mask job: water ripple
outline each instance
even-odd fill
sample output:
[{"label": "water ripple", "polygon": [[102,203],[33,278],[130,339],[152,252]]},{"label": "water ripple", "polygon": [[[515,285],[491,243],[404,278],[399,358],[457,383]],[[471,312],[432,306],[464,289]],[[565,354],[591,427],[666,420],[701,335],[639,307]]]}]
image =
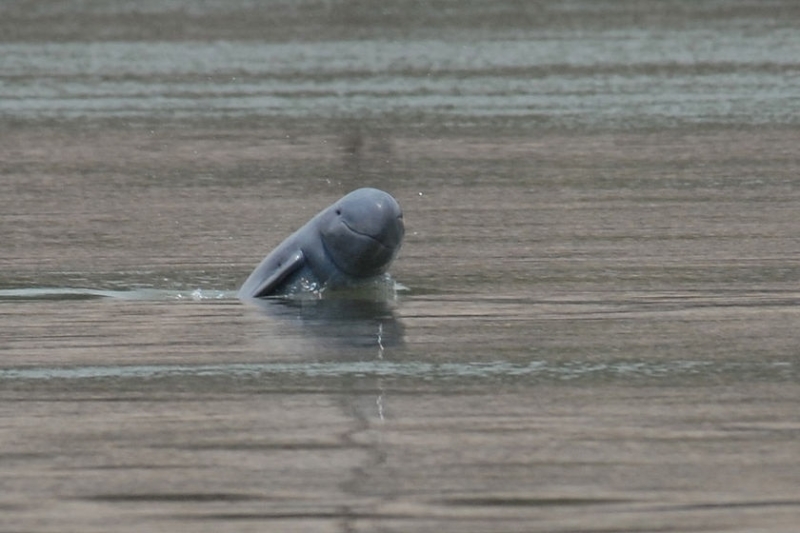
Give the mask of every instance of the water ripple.
[{"label": "water ripple", "polygon": [[655,362],[633,361],[601,362],[595,363],[580,361],[560,362],[532,361],[528,363],[516,363],[501,361],[478,363],[393,362],[377,360],[375,361],[299,363],[245,363],[198,365],[146,365],[13,368],[0,369],[0,380],[31,380],[129,378],[162,378],[179,376],[200,377],[213,376],[246,377],[259,377],[294,376],[315,378],[336,377],[372,377],[438,379],[456,379],[510,377],[536,377],[565,380],[596,377],[651,378],[731,373],[790,374],[796,372],[795,365],[788,361],[752,362],[678,361],[661,361]]}]

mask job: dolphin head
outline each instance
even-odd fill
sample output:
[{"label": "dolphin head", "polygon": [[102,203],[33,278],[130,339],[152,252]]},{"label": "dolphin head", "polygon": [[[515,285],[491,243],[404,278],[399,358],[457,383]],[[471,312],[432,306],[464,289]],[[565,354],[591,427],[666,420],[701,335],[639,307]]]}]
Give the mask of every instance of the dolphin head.
[{"label": "dolphin head", "polygon": [[347,194],[324,212],[320,234],[325,248],[334,264],[346,274],[359,278],[371,277],[385,272],[400,248],[404,234],[404,226],[402,210],[396,200],[386,192],[371,188],[361,188]]}]

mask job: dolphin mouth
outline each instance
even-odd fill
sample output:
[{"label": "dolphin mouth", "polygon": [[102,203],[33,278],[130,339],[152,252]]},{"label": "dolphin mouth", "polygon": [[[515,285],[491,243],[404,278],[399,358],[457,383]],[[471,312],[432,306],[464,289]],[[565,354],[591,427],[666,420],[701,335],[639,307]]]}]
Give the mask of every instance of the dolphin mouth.
[{"label": "dolphin mouth", "polygon": [[387,250],[391,250],[396,247],[388,245],[382,241],[378,238],[368,233],[357,230],[354,228],[344,220],[341,221],[347,229],[356,234],[370,239],[382,247]]}]

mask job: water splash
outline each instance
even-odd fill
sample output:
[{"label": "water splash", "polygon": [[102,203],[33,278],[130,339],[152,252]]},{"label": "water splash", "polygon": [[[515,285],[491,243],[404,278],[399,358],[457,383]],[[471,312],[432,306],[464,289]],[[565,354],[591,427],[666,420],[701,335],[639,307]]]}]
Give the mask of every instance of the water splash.
[{"label": "water splash", "polygon": [[[231,291],[205,290],[198,288],[189,293],[189,298],[195,301],[228,299],[235,297],[235,293]],[[178,292],[177,299],[184,299],[186,294],[182,292]]]},{"label": "water splash", "polygon": [[379,420],[383,423],[385,421],[384,408],[384,394],[382,388],[380,393],[376,399],[376,403]]},{"label": "water splash", "polygon": [[377,356],[379,360],[383,359],[384,352],[383,337],[383,323],[379,323],[378,326],[377,340],[377,344],[379,349]]}]

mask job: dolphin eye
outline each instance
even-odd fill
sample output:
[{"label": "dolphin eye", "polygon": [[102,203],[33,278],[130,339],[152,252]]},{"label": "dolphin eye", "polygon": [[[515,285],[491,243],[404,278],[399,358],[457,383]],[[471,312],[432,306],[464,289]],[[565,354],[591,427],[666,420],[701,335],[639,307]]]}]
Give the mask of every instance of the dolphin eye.
[{"label": "dolphin eye", "polygon": [[337,216],[341,215],[341,209],[337,208],[335,211],[335,212]]}]

